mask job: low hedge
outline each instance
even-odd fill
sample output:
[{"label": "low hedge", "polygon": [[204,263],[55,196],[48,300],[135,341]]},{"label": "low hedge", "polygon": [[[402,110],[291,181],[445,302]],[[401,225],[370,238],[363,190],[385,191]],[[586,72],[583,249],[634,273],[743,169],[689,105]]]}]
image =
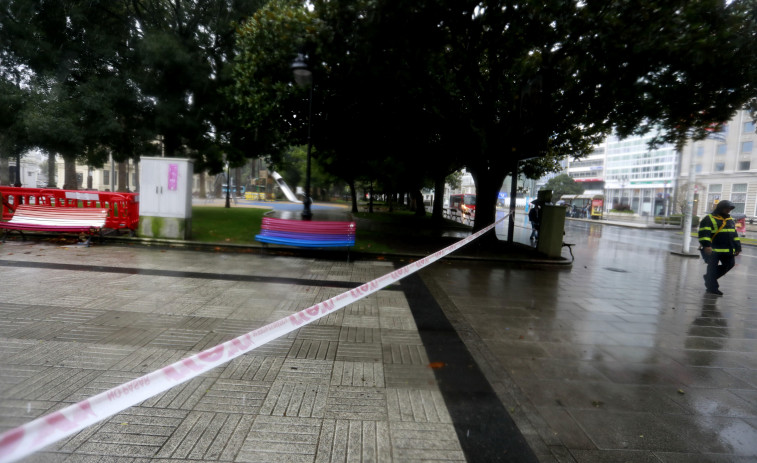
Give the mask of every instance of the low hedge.
[{"label": "low hedge", "polygon": [[[682,225],[684,218],[682,214],[675,214],[668,217],[660,216],[655,216],[655,224],[661,224],[665,223],[673,225]],[[697,227],[701,218],[695,215],[692,218],[692,228]]]}]

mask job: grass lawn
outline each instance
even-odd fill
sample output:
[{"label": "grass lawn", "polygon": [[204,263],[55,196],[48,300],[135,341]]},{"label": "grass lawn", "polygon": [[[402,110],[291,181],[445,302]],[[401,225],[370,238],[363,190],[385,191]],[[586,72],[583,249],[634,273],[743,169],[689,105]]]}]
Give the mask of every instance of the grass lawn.
[{"label": "grass lawn", "polygon": [[[394,212],[359,213],[354,215],[358,221],[355,250],[376,253],[393,253],[409,246],[417,246],[419,241],[429,244],[436,242],[441,233],[439,226],[431,221],[430,215],[419,217],[408,211],[399,210]],[[192,240],[213,243],[248,244],[254,243],[254,236],[259,233],[263,216],[269,209],[235,207],[227,208],[194,206],[193,210],[192,225]]]},{"label": "grass lawn", "polygon": [[233,207],[229,208],[217,207],[208,207],[194,206],[192,210],[192,240],[203,242],[240,244],[249,244],[254,242],[254,235],[259,234],[263,215],[269,209]]}]

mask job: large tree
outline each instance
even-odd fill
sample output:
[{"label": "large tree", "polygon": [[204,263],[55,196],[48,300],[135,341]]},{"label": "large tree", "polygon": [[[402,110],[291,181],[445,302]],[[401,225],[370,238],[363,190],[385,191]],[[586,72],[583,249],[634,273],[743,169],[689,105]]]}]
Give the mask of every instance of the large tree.
[{"label": "large tree", "polygon": [[[31,142],[49,152],[63,155],[69,173],[73,173],[74,160],[99,167],[110,153],[119,162],[158,152],[156,140],[162,141],[167,156],[184,155],[194,157],[196,169],[219,172],[225,159],[239,165],[244,155],[255,155],[244,148],[244,140],[235,129],[221,88],[229,83],[236,25],[259,7],[264,0],[62,0],[0,0],[0,55],[9,68],[22,70],[36,101],[26,112],[14,112],[14,124],[22,120]],[[66,187],[75,187],[67,174]]]},{"label": "large tree", "polygon": [[[441,154],[438,164],[454,164],[445,153],[457,153],[476,181],[478,200],[476,230],[494,221],[496,195],[506,175],[516,170],[520,160],[548,157],[581,157],[614,129],[622,136],[662,127],[660,140],[679,142],[687,135],[728,119],[734,111],[755,95],[754,1],[690,0],[610,0],[603,2],[525,0],[517,2],[452,0],[391,2],[366,0],[351,2],[316,1],[313,13],[294,2],[285,2],[289,11],[307,12],[301,16],[272,14],[243,28],[240,44],[249,51],[240,62],[237,87],[253,89],[238,100],[257,101],[258,106],[247,105],[247,119],[262,125],[262,120],[278,129],[270,132],[278,144],[286,143],[287,127],[293,126],[290,107],[278,105],[289,90],[286,64],[305,43],[314,57],[319,125],[313,140],[324,144],[343,164],[370,171],[378,159],[394,156],[410,168],[434,164],[434,154]],[[253,66],[275,49],[278,74]],[[283,31],[281,19],[290,25]],[[266,37],[263,48],[258,38]]]},{"label": "large tree", "polygon": [[203,0],[199,1],[179,0],[149,0],[140,2],[130,2],[133,8],[132,14],[140,26],[136,34],[136,50],[141,70],[134,75],[142,92],[150,97],[153,103],[155,130],[159,134],[166,156],[194,156],[198,168],[216,173],[223,168],[224,157],[237,165],[241,164],[243,155],[252,156],[256,153],[244,152],[246,147],[236,142],[239,138],[231,117],[227,110],[229,106],[220,90],[230,83],[230,64],[234,57],[235,33],[237,25],[259,8],[264,0]]},{"label": "large tree", "polygon": [[5,0],[0,5],[0,18],[3,26],[0,35],[0,49],[23,74],[31,96],[25,110],[14,114],[15,121],[24,125],[31,143],[53,154],[61,154],[66,162],[65,188],[77,188],[74,163],[78,161],[92,165],[101,165],[109,150],[117,158],[135,157],[142,151],[138,147],[149,146],[150,133],[143,128],[145,124],[144,101],[129,74],[132,55],[128,45],[133,31],[124,2],[67,0],[58,2]]},{"label": "large tree", "polygon": [[[754,83],[745,73],[753,67],[752,49],[743,35],[754,36],[754,21],[746,16],[742,1],[726,6],[721,0],[641,1],[571,2],[522,1],[516,4],[499,2],[444,2],[449,9],[443,28],[449,32],[443,53],[451,72],[440,76],[449,92],[438,97],[458,102],[467,122],[460,127],[471,132],[471,161],[466,165],[476,181],[478,197],[476,229],[493,222],[496,193],[505,175],[514,170],[518,160],[548,155],[577,157],[588,153],[594,144],[615,127],[622,136],[660,126],[667,130],[662,137],[679,141],[690,127],[703,127],[726,119],[755,92]],[[726,77],[723,67],[734,72]]]},{"label": "large tree", "polygon": [[555,203],[562,196],[568,194],[582,194],[584,190],[583,186],[567,174],[563,173],[556,176],[548,180],[544,187],[545,190],[552,190],[552,199]]},{"label": "large tree", "polygon": [[[297,53],[305,53],[313,73],[312,141],[318,148],[317,155],[323,166],[346,181],[353,191],[353,211],[356,211],[355,182],[359,180],[380,185],[388,192],[412,191],[417,196],[428,178],[442,184],[444,177],[463,165],[464,150],[452,140],[444,140],[439,132],[453,128],[454,122],[439,119],[437,107],[428,106],[429,93],[418,87],[419,80],[426,77],[430,64],[425,52],[430,46],[413,43],[421,39],[426,43],[438,34],[429,35],[420,29],[422,18],[386,4],[382,9],[374,2],[317,2],[313,12],[304,7],[300,1],[272,1],[240,29],[240,56],[236,69],[237,80],[233,92],[244,123],[258,135],[259,146],[275,163],[288,144],[305,142],[308,92],[293,86],[290,64]],[[416,30],[415,36],[395,33],[398,29],[404,31]],[[416,208],[418,213],[425,213],[424,208]],[[441,217],[441,209],[437,208],[437,216]]]}]

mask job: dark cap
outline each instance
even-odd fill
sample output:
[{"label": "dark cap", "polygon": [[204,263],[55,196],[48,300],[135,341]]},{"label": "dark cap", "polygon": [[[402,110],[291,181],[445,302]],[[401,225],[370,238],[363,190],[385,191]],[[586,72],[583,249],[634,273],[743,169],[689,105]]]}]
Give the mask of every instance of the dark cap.
[{"label": "dark cap", "polygon": [[719,202],[715,208],[715,210],[723,211],[726,210],[731,210],[735,208],[735,204],[728,200],[723,200]]}]

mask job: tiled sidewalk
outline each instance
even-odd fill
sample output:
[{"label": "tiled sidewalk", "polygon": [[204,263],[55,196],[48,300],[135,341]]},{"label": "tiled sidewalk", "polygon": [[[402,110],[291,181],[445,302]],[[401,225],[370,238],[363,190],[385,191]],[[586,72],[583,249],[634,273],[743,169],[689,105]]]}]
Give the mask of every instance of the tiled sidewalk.
[{"label": "tiled sidewalk", "polygon": [[[121,461],[171,460],[234,461],[462,461],[466,460],[403,291],[396,284],[197,378],[180,385],[45,449],[27,461],[99,461],[96,456]],[[157,369],[345,291],[349,287],[394,270],[389,262],[325,262],[309,259],[241,254],[223,254],[113,246],[65,247],[36,243],[9,242],[0,248],[0,372],[0,430],[6,430]]]},{"label": "tiled sidewalk", "polygon": [[575,261],[571,270],[511,268],[485,263],[442,263],[422,273],[426,284],[471,351],[541,461],[590,462],[757,462],[757,305],[754,295],[755,258],[753,248],[737,259],[737,267],[722,279],[723,298],[705,294],[702,279],[704,268],[701,259],[670,254],[680,249],[681,235],[658,231],[640,231],[590,224],[569,227],[565,241],[574,243]]}]

